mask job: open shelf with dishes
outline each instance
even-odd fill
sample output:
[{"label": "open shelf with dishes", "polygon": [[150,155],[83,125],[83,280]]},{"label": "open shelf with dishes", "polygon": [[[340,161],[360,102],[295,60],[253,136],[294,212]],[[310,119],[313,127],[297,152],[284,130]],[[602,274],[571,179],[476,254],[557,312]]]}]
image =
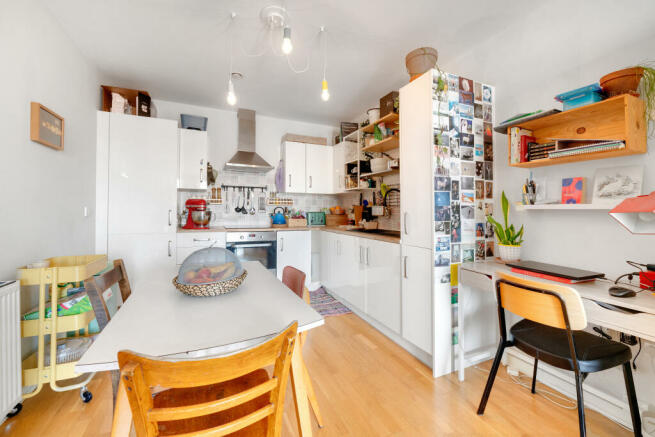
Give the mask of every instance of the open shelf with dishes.
[{"label": "open shelf with dishes", "polygon": [[[624,94],[595,103],[523,122],[519,121],[507,127],[508,141],[508,164],[513,167],[530,168],[638,154],[647,153],[647,124],[645,116],[645,105],[642,99],[628,94]],[[555,141],[555,151],[564,151],[571,147],[572,141],[578,141],[583,146],[585,140],[589,142],[602,141],[614,141],[624,143],[618,147],[602,150],[577,152],[558,157],[548,157],[524,162],[511,163],[512,149],[511,129],[517,127],[531,132],[537,144],[544,144]]]}]

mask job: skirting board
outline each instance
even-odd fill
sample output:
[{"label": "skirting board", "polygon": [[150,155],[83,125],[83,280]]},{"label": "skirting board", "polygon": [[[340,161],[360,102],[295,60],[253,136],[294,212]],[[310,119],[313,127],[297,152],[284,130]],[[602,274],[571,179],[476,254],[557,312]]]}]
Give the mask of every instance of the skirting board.
[{"label": "skirting board", "polygon": [[[628,428],[632,429],[629,407],[627,403],[588,385],[583,385],[585,407],[593,410],[623,425]],[[573,373],[557,369],[539,361],[537,380],[574,400],[577,398]],[[532,378],[534,359],[521,351],[510,347],[506,352],[504,358],[508,367]],[[646,406],[640,404],[640,411],[644,411]]]}]

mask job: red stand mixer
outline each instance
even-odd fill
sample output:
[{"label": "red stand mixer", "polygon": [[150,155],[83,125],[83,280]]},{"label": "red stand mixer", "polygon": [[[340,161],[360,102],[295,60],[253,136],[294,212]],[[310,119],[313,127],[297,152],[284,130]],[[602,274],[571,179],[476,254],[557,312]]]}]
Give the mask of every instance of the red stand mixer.
[{"label": "red stand mixer", "polygon": [[209,224],[211,217],[211,211],[207,209],[207,202],[203,199],[188,199],[185,203],[185,207],[187,210],[187,217],[186,224],[182,227],[185,229],[209,229]]}]

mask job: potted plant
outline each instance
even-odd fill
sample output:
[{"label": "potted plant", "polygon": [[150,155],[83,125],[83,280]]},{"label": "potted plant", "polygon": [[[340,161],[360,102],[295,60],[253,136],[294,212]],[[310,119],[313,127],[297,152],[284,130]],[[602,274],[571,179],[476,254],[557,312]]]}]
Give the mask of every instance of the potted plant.
[{"label": "potted plant", "polygon": [[599,81],[604,93],[610,97],[623,94],[631,94],[639,96],[645,101],[645,114],[648,120],[655,120],[655,70],[652,63],[646,63],[610,73],[604,76]]},{"label": "potted plant", "polygon": [[487,221],[493,225],[498,242],[498,250],[501,260],[506,261],[515,261],[520,259],[520,251],[523,240],[522,238],[524,230],[523,226],[516,232],[514,225],[508,225],[509,202],[503,190],[501,199],[504,222],[504,227],[499,223],[490,215],[487,216]]}]

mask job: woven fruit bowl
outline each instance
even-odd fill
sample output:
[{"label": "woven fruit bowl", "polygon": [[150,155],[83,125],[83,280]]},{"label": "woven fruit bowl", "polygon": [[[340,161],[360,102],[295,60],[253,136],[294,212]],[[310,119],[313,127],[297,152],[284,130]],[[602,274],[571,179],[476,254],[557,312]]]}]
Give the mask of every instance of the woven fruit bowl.
[{"label": "woven fruit bowl", "polygon": [[242,274],[226,280],[202,284],[182,284],[177,281],[178,277],[176,276],[172,281],[174,286],[181,292],[188,295],[204,297],[209,296],[216,296],[229,293],[237,289],[243,282],[247,275],[247,271],[244,269]]}]

